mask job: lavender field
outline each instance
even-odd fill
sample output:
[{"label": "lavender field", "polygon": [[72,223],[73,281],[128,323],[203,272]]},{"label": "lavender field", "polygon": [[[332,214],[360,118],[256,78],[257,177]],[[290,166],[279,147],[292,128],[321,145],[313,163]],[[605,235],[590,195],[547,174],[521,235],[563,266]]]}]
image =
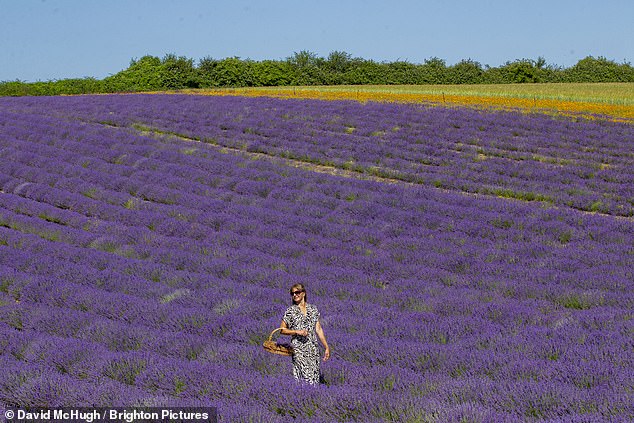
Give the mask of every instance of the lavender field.
[{"label": "lavender field", "polygon": [[[539,115],[398,104],[172,95],[0,98],[0,406],[216,406],[221,421],[570,422],[627,422],[634,419],[634,125],[597,120],[575,120]],[[290,303],[288,288],[297,281],[308,286],[309,300],[319,307],[333,358],[322,365],[325,384],[315,387],[300,386],[292,379],[290,358],[265,353],[261,345]]]}]

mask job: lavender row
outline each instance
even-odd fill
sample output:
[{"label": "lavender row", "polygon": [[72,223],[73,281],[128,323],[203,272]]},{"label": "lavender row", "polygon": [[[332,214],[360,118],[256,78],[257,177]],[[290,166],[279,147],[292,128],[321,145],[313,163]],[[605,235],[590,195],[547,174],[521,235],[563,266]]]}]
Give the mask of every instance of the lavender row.
[{"label": "lavender row", "polygon": [[[149,319],[147,325],[154,325],[150,312],[158,313],[156,322],[171,322],[168,327],[177,327],[181,308],[173,310],[160,305],[173,302],[178,305],[185,301],[190,307],[182,309],[187,321],[194,315],[201,325],[207,324],[206,310],[217,306],[219,302],[206,297],[198,299],[191,295],[194,290],[207,293],[212,297],[223,291],[232,291],[230,287],[239,282],[229,277],[212,279],[208,277],[202,287],[203,276],[188,272],[189,279],[197,283],[188,285],[181,272],[171,272],[164,275],[169,286],[157,286],[141,279],[126,277],[127,270],[116,271],[87,267],[82,260],[69,261],[64,259],[64,255],[72,255],[72,250],[62,248],[60,253],[50,257],[39,252],[42,243],[35,241],[33,249],[19,248],[29,240],[28,236],[6,243],[10,246],[18,245],[15,251],[4,251],[6,261],[16,268],[33,276],[48,277],[64,280],[71,274],[74,281],[70,288],[64,290],[61,301],[79,295],[79,299],[73,300],[71,308],[102,310],[101,314],[108,317],[115,315],[140,324]],[[424,309],[431,316],[451,314],[459,318],[479,316],[489,320],[496,325],[515,328],[517,323],[514,319],[521,317],[520,322],[529,325],[548,326],[556,324],[535,311],[539,309],[554,313],[556,320],[560,319],[557,304],[572,309],[578,308],[611,311],[618,320],[622,305],[632,301],[631,293],[618,294],[599,290],[574,290],[564,286],[534,287],[527,295],[520,291],[528,287],[515,286],[511,296],[457,288],[441,290],[442,284],[433,284],[433,280],[417,295],[412,296]],[[326,286],[320,290],[319,295],[336,298],[347,303],[355,300],[364,305],[364,310],[360,317],[364,319],[373,315],[381,315],[380,305],[395,305],[403,293],[399,290],[384,290],[384,297],[379,305],[373,305],[372,297],[377,295],[377,289],[361,285],[346,284],[346,289],[356,291],[340,297],[337,287]],[[43,281],[35,285],[16,282],[11,276],[3,279],[3,289],[17,299],[36,302],[38,297],[45,296],[41,286],[50,287],[51,281]],[[436,339],[419,320],[410,327],[407,323],[389,331],[390,336],[409,336],[422,341],[430,341]],[[343,328],[353,330],[362,324],[355,318],[332,322],[335,327],[344,324]],[[457,290],[462,292],[461,297],[436,300],[431,292],[444,297]],[[265,309],[258,309],[256,314],[263,316],[268,314]],[[95,303],[100,293],[105,295],[100,304]],[[497,307],[491,307],[488,303],[495,297]],[[267,303],[276,299],[268,296],[262,302]],[[483,298],[494,295],[482,305]],[[175,279],[181,281],[179,285],[173,287]],[[461,325],[453,321],[452,325],[455,329]],[[86,287],[84,292],[76,291],[82,286]],[[536,310],[530,310],[536,300]],[[403,310],[399,310],[400,315],[408,314]],[[240,272],[241,277],[249,276]],[[576,298],[579,304],[572,302]]]},{"label": "lavender row", "polygon": [[[334,194],[344,197],[351,196],[353,196],[354,198],[355,194],[354,192],[348,193],[340,193],[338,192]],[[168,158],[171,160],[177,159],[172,155]],[[181,183],[179,186],[179,189],[183,189],[183,185]],[[203,154],[207,155],[209,150],[204,150],[206,151]],[[239,176],[244,177],[244,173],[241,175]],[[250,192],[246,192],[249,193],[250,195]],[[216,170],[215,168],[214,171]]]},{"label": "lavender row", "polygon": [[[88,286],[98,280],[99,289],[143,296],[155,300],[169,298],[182,292],[216,285],[224,281],[231,284],[244,283],[269,283],[270,278],[289,278],[289,274],[275,270],[267,270],[267,261],[274,260],[283,263],[278,256],[264,255],[255,248],[249,249],[248,245],[231,253],[237,260],[217,259],[212,261],[200,272],[200,266],[174,271],[169,264],[136,260],[119,254],[74,247],[63,247],[58,241],[54,252],[47,251],[48,240],[32,235],[17,236],[11,231],[3,230],[0,235],[3,244],[14,249],[4,254],[7,262],[32,274],[54,275],[63,280],[71,274],[75,281]],[[496,291],[517,299],[542,298],[570,308],[618,307],[630,294],[626,293],[628,280],[625,274],[620,278],[616,273],[609,279],[604,276],[598,284],[601,274],[586,271],[570,274],[571,281],[560,280],[558,284],[541,285],[545,283],[534,277],[522,283],[508,281],[502,286],[496,287]],[[345,282],[345,289],[353,292],[341,295],[337,286],[324,286],[320,291],[321,295],[336,297],[345,300],[364,300],[366,308],[375,301],[385,305],[398,305],[402,308],[416,308],[421,301],[430,309],[441,313],[448,312],[455,302],[448,308],[430,300],[429,295],[410,295],[411,303],[398,300],[404,290],[415,289],[418,281],[398,280],[391,282],[401,285],[395,288],[375,284],[379,279],[373,279],[364,273],[331,265],[328,271],[337,276],[332,282]],[[462,276],[457,276],[433,263],[420,270],[427,272],[426,289],[437,291],[441,288],[475,287],[476,284],[461,284]],[[480,289],[491,289],[503,279],[495,274],[514,271],[510,266],[488,276],[480,274],[476,283]],[[317,277],[319,271],[323,269],[318,261],[311,262],[302,260],[303,278]],[[470,315],[478,301],[483,301],[480,294],[475,299],[466,303],[461,302],[457,308],[466,315]],[[597,279],[591,285],[583,288],[578,283],[572,286],[572,279],[582,277]],[[261,261],[262,265],[244,267],[239,265],[249,259]],[[512,312],[500,312],[497,322],[506,321],[511,318]],[[17,299],[21,298],[16,287],[9,284],[4,289],[11,289]],[[107,264],[121,272],[104,271]],[[195,303],[201,302],[188,296],[186,300]],[[535,321],[533,317],[527,316],[525,321]],[[288,270],[295,269],[289,260]],[[133,271],[136,278],[127,277]],[[200,304],[209,307],[213,305],[204,302]],[[160,281],[170,287],[157,285]],[[192,261],[198,262],[199,258],[191,257]],[[74,257],[71,262],[66,257]]]},{"label": "lavender row", "polygon": [[[364,381],[373,380],[383,383],[386,390],[406,391],[421,383],[420,375],[428,373],[434,378],[444,374],[452,379],[460,378],[462,374],[487,376],[480,383],[488,380],[487,387],[503,381],[510,384],[514,392],[525,378],[538,380],[542,378],[549,381],[544,387],[550,392],[570,392],[569,384],[578,388],[601,387],[609,392],[627,386],[628,373],[616,372],[609,358],[620,361],[623,349],[631,347],[631,341],[622,343],[609,338],[594,335],[589,338],[586,331],[580,331],[570,321],[550,330],[553,338],[562,337],[570,343],[563,342],[547,341],[543,344],[535,344],[529,340],[541,338],[548,333],[529,332],[505,346],[503,342],[496,342],[494,349],[482,344],[475,352],[465,355],[465,344],[453,344],[453,348],[444,346],[440,343],[426,344],[399,342],[390,342],[399,353],[386,362],[379,352],[385,348],[385,342],[380,339],[372,340],[352,340],[358,346],[341,352],[345,355],[356,355],[356,357],[348,357],[348,362],[355,362],[367,355],[367,359],[362,361],[372,365],[367,370],[348,364],[338,368],[333,375],[350,387],[365,388]],[[80,319],[88,331],[80,329],[79,333],[85,337],[87,333],[97,334],[97,339],[107,339],[111,344],[131,333],[138,336],[143,333],[137,329],[114,328],[113,324],[93,322],[83,313]],[[213,375],[219,371],[209,372],[209,366],[202,357],[210,358],[209,342],[202,339],[197,342],[199,353],[185,349],[181,354],[196,354],[196,360],[185,366],[181,363],[175,367],[181,369],[180,376],[190,383],[205,383],[187,373],[198,367]],[[48,362],[46,355],[42,356],[41,349],[51,345],[38,336],[36,343],[29,348],[23,340],[21,351],[12,350],[11,344],[6,344],[13,355],[28,362],[35,361]],[[124,368],[120,369],[122,373],[111,373],[111,367],[107,366],[98,373],[121,381],[125,384],[144,387],[142,382],[137,383],[137,379],[144,380],[137,368],[130,368],[128,360],[122,359]],[[92,366],[102,360],[98,357],[105,356],[105,363],[111,363],[107,358],[113,356],[129,358],[136,356],[155,361],[164,360],[155,355],[151,356],[140,353],[112,354],[99,347],[101,354],[90,354],[94,347],[82,349],[84,358],[91,360]],[[259,354],[259,347],[229,346],[235,358],[223,364],[236,365],[245,363],[236,359],[235,348],[247,349],[249,354]],[[597,353],[587,368],[567,367],[564,363],[588,362],[590,356],[595,349]],[[403,363],[408,363],[409,372],[397,371],[392,365],[403,366]],[[592,404],[584,389],[577,389],[576,396],[584,395],[588,405]],[[473,391],[476,387],[463,388],[463,392],[468,396],[479,395]],[[199,388],[188,384],[179,386],[190,393]],[[48,309],[43,315],[57,315],[66,319],[69,313],[62,315]],[[72,371],[81,371],[81,363],[70,362],[67,366],[76,366],[80,369],[65,368]],[[495,330],[491,330],[489,337],[494,339],[502,336]],[[158,345],[164,355],[167,342],[161,334],[164,344]],[[233,379],[235,375],[220,373],[224,380]],[[265,357],[259,356],[260,366],[266,366]],[[175,387],[165,383],[159,387],[168,390]],[[54,351],[68,351],[68,347],[64,349],[49,348],[50,353]],[[187,338],[176,338],[172,336],[167,339],[183,341],[187,342]],[[578,343],[578,336],[587,338],[583,344]],[[530,353],[525,352],[526,345],[532,345]],[[618,408],[620,402],[612,402],[612,407]],[[170,382],[177,384],[178,374]],[[38,313],[33,313],[29,319],[37,318]],[[153,367],[164,369],[164,365],[157,364]],[[40,352],[32,351],[33,347],[40,348]],[[38,328],[44,323],[44,327],[50,326],[41,321]],[[513,350],[518,359],[513,360]],[[198,391],[194,397],[201,398]],[[533,351],[538,354],[527,361],[533,355]],[[51,362],[59,363],[59,359]],[[183,366],[187,369],[183,374]],[[490,398],[493,401],[500,398]],[[615,397],[608,397],[613,401]]]},{"label": "lavender row", "polygon": [[[348,193],[342,193],[340,189],[333,193],[336,197],[341,198],[351,198],[356,199],[359,195],[353,191],[348,191]],[[178,184],[180,193],[185,188],[183,180],[170,180],[170,185]],[[238,187],[240,189],[234,189],[233,192],[242,191],[245,195],[251,194],[250,190],[245,191],[246,185]],[[316,203],[320,201],[322,205],[324,204],[328,204],[328,202],[324,203],[323,200],[328,200],[327,196],[320,198],[315,198],[313,201],[312,199],[309,201]],[[268,196],[274,196],[279,199],[279,195],[288,195],[283,192],[272,192],[269,190]],[[200,196],[196,197],[192,197],[192,199],[188,200],[188,205],[193,204],[201,200]],[[171,190],[164,190],[168,193],[165,195],[177,195],[177,192],[170,192]],[[323,210],[321,213],[325,212],[329,212],[333,208]],[[223,193],[213,193],[216,195],[225,195],[226,191]],[[501,224],[508,224],[512,225],[512,222],[501,222]],[[15,184],[21,185],[23,183],[18,180]],[[309,200],[304,194],[302,200]],[[211,203],[207,202],[203,205],[208,207]],[[95,179],[104,175],[96,174]],[[69,188],[76,188],[69,183]],[[217,207],[218,203],[218,202],[211,204]],[[226,183],[230,185],[234,182],[229,181]],[[238,188],[234,184],[233,187]],[[333,201],[328,201],[331,203]],[[265,185],[264,183],[261,185]],[[11,189],[11,187],[8,188]]]},{"label": "lavender row", "polygon": [[[369,355],[371,355],[370,353]],[[400,348],[399,347],[399,349],[400,349]],[[378,349],[377,350],[378,352]]]},{"label": "lavender row", "polygon": [[[589,419],[587,408],[595,409],[597,417],[622,414],[627,408],[627,395],[617,396],[610,393],[628,384],[627,375],[618,376],[603,360],[591,361],[585,366],[548,366],[552,359],[526,359],[502,369],[495,365],[490,353],[482,352],[465,355],[462,346],[452,348],[412,345],[421,358],[412,364],[426,368],[429,372],[423,379],[406,367],[385,365],[357,366],[335,359],[329,370],[329,376],[336,382],[327,390],[310,395],[334,418],[341,418],[341,410],[323,407],[335,400],[346,404],[353,399],[370,417],[373,403],[376,411],[390,409],[398,415],[421,409],[413,406],[417,401],[432,404],[431,411],[471,403],[483,413],[504,416],[506,421],[520,421],[529,416],[527,406],[532,403],[532,412],[542,417],[552,417],[563,414],[572,421]],[[117,397],[118,392],[135,392],[136,402],[157,399],[162,403],[176,396],[181,403],[215,401],[239,394],[244,395],[245,411],[299,412],[305,419],[309,417],[302,408],[294,409],[293,402],[286,399],[283,392],[294,387],[291,382],[271,369],[260,349],[253,347],[241,348],[250,358],[239,363],[261,369],[260,373],[227,368],[207,361],[216,355],[234,354],[234,364],[247,355],[235,352],[236,346],[226,349],[206,345],[198,360],[189,361],[139,352],[110,352],[97,345],[28,333],[18,336],[5,332],[4,368],[8,376],[1,386],[15,393],[15,398],[25,403],[43,406],[78,401],[100,405],[106,399],[113,403],[131,404],[131,397]],[[67,375],[82,375],[83,398],[69,395],[78,384]],[[45,390],[50,379],[59,384],[57,394]],[[372,381],[372,401],[363,401],[368,385],[365,381]],[[476,366],[484,369],[489,376],[476,376],[471,373]],[[88,382],[98,381],[102,391],[90,390]],[[65,369],[63,374],[44,367],[42,363],[50,363],[57,369]],[[397,345],[400,351],[408,352],[407,346],[402,343]],[[552,356],[557,351],[545,349],[544,355]],[[294,397],[301,399],[307,391],[299,391]],[[394,403],[389,397],[400,398],[402,402]],[[37,383],[42,389],[28,389]],[[31,364],[29,370],[25,369],[24,362]],[[591,395],[588,386],[596,387]],[[89,397],[101,392],[97,399]],[[505,354],[498,362],[510,357]],[[178,343],[182,338],[171,338]],[[146,396],[138,399],[142,391]]]},{"label": "lavender row", "polygon": [[[62,250],[53,256],[70,254],[87,263],[92,262],[90,250],[82,251],[81,246],[116,254],[114,259],[124,263],[129,259],[142,259],[139,264],[146,268],[144,272],[149,280],[163,265],[173,265],[185,271],[223,273],[222,265],[230,269],[242,260],[265,267],[272,260],[284,268],[299,268],[310,275],[318,275],[323,266],[329,264],[333,274],[340,274],[340,279],[355,278],[368,279],[364,274],[373,269],[389,269],[399,265],[395,275],[411,276],[426,270],[436,269],[437,278],[447,284],[459,284],[462,277],[451,274],[458,269],[478,273],[481,278],[486,275],[509,274],[535,281],[554,282],[552,276],[558,276],[560,281],[571,280],[571,284],[578,285],[586,279],[586,288],[600,289],[606,281],[601,266],[627,264],[614,252],[602,247],[602,259],[595,258],[596,244],[587,240],[560,242],[549,247],[550,242],[540,243],[531,238],[523,245],[513,245],[524,235],[520,232],[506,239],[499,236],[492,239],[505,243],[496,248],[480,241],[478,247],[467,242],[472,233],[466,232],[448,237],[410,227],[403,220],[404,230],[424,238],[436,240],[434,245],[413,236],[382,240],[381,244],[368,242],[369,233],[361,229],[360,236],[348,231],[349,240],[358,242],[354,248],[347,247],[342,243],[328,243],[328,247],[308,250],[303,245],[272,240],[266,241],[259,238],[270,230],[266,226],[252,234],[240,235],[224,231],[216,232],[216,243],[211,239],[205,241],[205,232],[187,231],[190,237],[161,236],[162,227],[158,226],[157,235],[148,229],[138,230],[128,226],[93,224],[87,229],[99,228],[107,231],[94,233],[85,231],[87,223],[72,230],[61,231],[58,222],[48,222],[50,213],[33,209],[30,214],[40,216],[44,215],[45,219],[3,213],[3,225],[26,232],[39,234],[40,238],[68,243],[78,242],[81,247],[72,253]],[[612,270],[613,290],[619,286],[619,273],[624,281],[628,275],[617,269]],[[463,258],[459,259],[443,254],[443,250],[451,250],[460,247]],[[544,259],[549,256],[550,271],[535,273],[535,269],[544,266]],[[580,251],[573,249],[558,250],[557,245],[575,245]],[[295,232],[293,237],[297,240],[307,237],[305,233]],[[201,254],[205,249],[206,244],[208,251],[215,247],[213,256]],[[575,228],[563,226],[564,233],[574,233]],[[554,231],[557,226],[544,226],[541,230]],[[353,265],[346,264],[346,255],[355,260]],[[24,213],[28,206],[19,203],[20,212]],[[203,240],[204,244],[192,244],[192,240]],[[566,279],[562,278],[564,269],[570,272]],[[525,252],[530,252],[530,257],[520,258]],[[517,269],[514,263],[521,263],[524,268]],[[147,239],[146,245],[134,239]],[[169,248],[170,253],[164,253],[162,248]],[[96,263],[102,263],[104,258],[97,258]],[[501,236],[509,229],[500,229]],[[238,241],[242,248],[233,246]],[[355,268],[362,273],[351,273]],[[218,259],[232,257],[231,261]],[[296,252],[289,255],[288,250]],[[242,272],[239,277],[247,276]],[[531,230],[535,227],[529,223]]]},{"label": "lavender row", "polygon": [[[123,125],[141,124],[164,131],[181,134],[208,142],[323,164],[445,188],[532,200],[543,200],[580,209],[632,216],[634,194],[628,183],[634,176],[631,151],[632,126],[603,122],[581,122],[559,121],[548,117],[501,113],[484,113],[460,109],[425,108],[409,105],[359,104],[352,102],[289,101],[268,99],[150,96],[131,99],[123,98],[99,102],[80,99],[67,100],[74,109],[72,113],[94,121]],[[546,187],[541,180],[549,180]]]}]

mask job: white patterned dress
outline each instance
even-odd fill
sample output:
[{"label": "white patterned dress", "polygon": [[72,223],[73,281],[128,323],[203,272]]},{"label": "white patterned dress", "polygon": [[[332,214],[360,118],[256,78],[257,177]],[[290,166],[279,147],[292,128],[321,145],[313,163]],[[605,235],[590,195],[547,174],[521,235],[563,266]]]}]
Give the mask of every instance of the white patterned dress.
[{"label": "white patterned dress", "polygon": [[315,329],[320,316],[317,307],[311,304],[306,304],[307,313],[304,315],[298,305],[293,305],[288,308],[283,316],[283,320],[289,329],[294,330],[307,330],[308,336],[293,335],[291,339],[291,345],[294,349],[293,360],[293,375],[298,380],[307,382],[311,384],[318,384],[320,380],[320,356]]}]

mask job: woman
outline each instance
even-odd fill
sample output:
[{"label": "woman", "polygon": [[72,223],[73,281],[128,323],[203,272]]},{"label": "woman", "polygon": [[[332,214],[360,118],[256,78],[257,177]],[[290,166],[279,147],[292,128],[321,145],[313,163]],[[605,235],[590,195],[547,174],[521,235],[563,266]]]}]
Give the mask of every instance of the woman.
[{"label": "woman", "polygon": [[307,382],[311,384],[316,384],[320,382],[320,359],[317,340],[317,336],[325,348],[323,360],[328,360],[330,356],[330,350],[319,320],[320,316],[318,309],[312,304],[307,303],[307,295],[303,284],[294,284],[290,290],[293,305],[286,310],[281,325],[281,335],[292,335],[291,344],[294,350],[293,357],[293,375],[298,380]]}]

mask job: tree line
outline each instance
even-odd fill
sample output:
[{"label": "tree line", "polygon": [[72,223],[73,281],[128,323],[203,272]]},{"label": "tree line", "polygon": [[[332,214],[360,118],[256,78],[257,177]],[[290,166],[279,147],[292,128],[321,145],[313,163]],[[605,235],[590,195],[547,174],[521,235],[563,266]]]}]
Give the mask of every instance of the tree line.
[{"label": "tree line", "polygon": [[629,63],[617,63],[602,57],[588,56],[569,68],[547,64],[544,58],[514,60],[493,68],[468,58],[450,66],[442,59],[434,57],[417,64],[406,61],[381,62],[353,57],[344,51],[333,51],[325,58],[308,51],[300,51],[283,60],[267,60],[257,61],[235,57],[220,59],[206,57],[196,62],[191,58],[169,54],[161,58],[149,55],[132,60],[128,68],[101,80],[91,77],[65,79],[31,83],[18,80],[0,82],[0,96],[106,93],[173,90],[193,88],[322,85],[366,85],[485,84],[591,82],[634,82],[634,67]]}]

